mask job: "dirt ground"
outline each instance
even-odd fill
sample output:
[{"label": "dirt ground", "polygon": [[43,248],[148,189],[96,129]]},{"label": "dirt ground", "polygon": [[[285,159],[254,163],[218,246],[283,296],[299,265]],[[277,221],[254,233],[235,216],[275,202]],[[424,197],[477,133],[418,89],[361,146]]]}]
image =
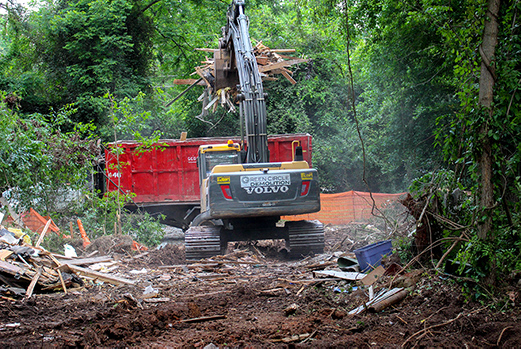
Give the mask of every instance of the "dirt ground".
[{"label": "dirt ground", "polygon": [[[160,250],[152,250],[145,254],[119,254],[116,266],[109,274],[135,280],[135,285],[116,286],[94,280],[87,281],[83,287],[61,292],[35,294],[29,299],[10,300],[5,297],[0,298],[0,348],[69,348],[73,347],[120,348],[132,347],[151,348],[374,348],[422,347],[465,348],[521,348],[521,308],[518,302],[501,309],[493,309],[492,305],[470,302],[461,291],[462,287],[448,276],[427,270],[414,271],[416,284],[404,300],[378,313],[347,314],[368,300],[367,290],[347,281],[315,276],[312,271],[327,269],[337,270],[337,256],[364,245],[385,238],[387,233],[367,224],[353,224],[348,226],[326,228],[326,254],[299,260],[280,259],[269,244],[243,244],[230,247],[231,253],[223,257],[191,263],[185,262],[183,245],[170,245]],[[375,286],[375,293],[389,285],[392,276],[384,276]]]}]

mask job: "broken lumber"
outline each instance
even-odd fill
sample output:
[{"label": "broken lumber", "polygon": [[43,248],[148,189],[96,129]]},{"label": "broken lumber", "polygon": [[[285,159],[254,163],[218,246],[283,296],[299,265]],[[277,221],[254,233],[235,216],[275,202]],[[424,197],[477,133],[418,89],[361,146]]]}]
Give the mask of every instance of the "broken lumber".
[{"label": "broken lumber", "polygon": [[66,259],[68,260],[61,259],[57,259],[60,264],[79,265],[88,265],[98,263],[106,262],[110,262],[114,261],[113,257],[109,256],[100,256],[96,257],[87,258],[75,259]]},{"label": "broken lumber", "polygon": [[6,258],[13,254],[13,252],[9,250],[0,250],[0,260],[5,261]]},{"label": "broken lumber", "polygon": [[60,266],[58,269],[65,272],[72,271],[84,276],[92,277],[93,278],[102,281],[117,285],[125,284],[130,285],[134,285],[136,281],[127,279],[120,277],[112,276],[94,271],[74,265],[68,264],[68,263]]},{"label": "broken lumber", "polygon": [[291,77],[289,73],[283,70],[282,72],[281,70],[282,75],[292,84],[295,85],[297,82]]},{"label": "broken lumber", "polygon": [[59,277],[64,293],[67,294],[67,289],[61,272],[58,268],[57,270]]},{"label": "broken lumber", "polygon": [[306,62],[309,60],[305,59],[303,59],[297,58],[299,59],[295,59],[286,61],[277,62],[266,66],[260,66],[258,71],[262,73],[266,72],[297,64]]},{"label": "broken lumber", "polygon": [[277,53],[293,53],[297,51],[294,49],[272,49],[269,51]]},{"label": "broken lumber", "polygon": [[358,307],[354,309],[349,312],[350,315],[358,314],[362,312],[367,309],[371,305],[386,299],[403,290],[403,288],[393,288],[393,289],[385,291],[386,290],[383,291],[373,299]]},{"label": "broken lumber", "polygon": [[27,289],[26,294],[27,298],[30,298],[38,281],[38,280],[42,273],[42,269],[38,267],[37,272],[31,281],[31,282],[28,288]]},{"label": "broken lumber", "polygon": [[25,270],[15,265],[4,261],[0,261],[0,271],[2,271],[12,275],[18,275],[16,274],[23,275]]},{"label": "broken lumber", "polygon": [[198,79],[175,79],[173,80],[173,84],[178,85],[196,85],[205,86],[205,84],[206,83],[202,82],[202,78]]},{"label": "broken lumber", "polygon": [[385,272],[386,271],[384,267],[380,265],[364,277],[361,281],[365,286],[369,286],[376,282]]},{"label": "broken lumber", "polygon": [[39,247],[43,240],[47,231],[49,228],[52,221],[50,218],[46,223],[44,229],[43,229],[41,234],[40,235],[37,242],[36,241],[35,247]]}]

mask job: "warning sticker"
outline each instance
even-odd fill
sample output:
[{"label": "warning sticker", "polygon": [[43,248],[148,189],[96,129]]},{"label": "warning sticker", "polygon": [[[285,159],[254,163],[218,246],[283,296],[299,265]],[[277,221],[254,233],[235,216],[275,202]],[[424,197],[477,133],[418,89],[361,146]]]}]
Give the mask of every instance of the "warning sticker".
[{"label": "warning sticker", "polygon": [[307,173],[301,173],[301,179],[304,180],[312,180],[313,178],[313,173],[311,172]]},{"label": "warning sticker", "polygon": [[217,176],[217,180],[218,184],[230,184],[230,177],[228,176],[219,176],[218,178]]}]

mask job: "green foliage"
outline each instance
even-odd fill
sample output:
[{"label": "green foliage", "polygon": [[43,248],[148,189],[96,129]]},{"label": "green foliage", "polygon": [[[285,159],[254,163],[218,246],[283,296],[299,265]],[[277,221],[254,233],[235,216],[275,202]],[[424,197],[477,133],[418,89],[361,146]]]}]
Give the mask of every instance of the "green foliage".
[{"label": "green foliage", "polygon": [[[485,143],[490,144],[492,160],[492,184],[494,188],[494,206],[489,208],[474,206],[472,215],[461,217],[463,224],[472,225],[470,241],[460,253],[459,258],[472,264],[475,276],[481,279],[496,274],[499,280],[510,271],[519,267],[518,261],[521,249],[518,243],[520,227],[518,214],[521,204],[519,199],[520,191],[520,168],[519,147],[521,136],[519,125],[521,115],[516,100],[520,100],[518,89],[521,85],[521,58],[518,54],[520,29],[515,19],[521,8],[520,3],[507,3],[502,6],[498,19],[499,23],[498,44],[496,48],[495,64],[497,77],[494,89],[493,114],[479,106],[479,78],[482,58],[479,53],[486,13],[486,3],[465,2],[465,12],[460,12],[458,23],[461,29],[456,32],[453,27],[445,25],[440,31],[444,34],[454,62],[454,82],[458,85],[461,108],[457,113],[440,118],[438,122],[440,126],[437,135],[438,143],[442,145],[446,159],[453,162],[457,181],[477,196],[480,190],[481,170],[478,164],[483,152]],[[477,227],[488,219],[492,219],[492,230],[488,240],[477,239]]]},{"label": "green foliage", "polygon": [[132,203],[132,195],[119,195],[115,192],[110,192],[100,198],[98,195],[86,195],[84,201],[76,202],[76,207],[71,209],[68,215],[73,215],[81,219],[84,227],[91,241],[105,235],[118,234],[121,226],[121,233],[130,236],[135,240],[149,247],[155,246],[159,244],[164,234],[160,222],[161,216],[154,217],[145,212],[131,212],[120,208],[127,203]]},{"label": "green foliage", "polygon": [[157,145],[162,134],[160,130],[152,130],[149,124],[149,120],[151,112],[145,109],[144,103],[145,99],[145,95],[141,92],[132,98],[126,97],[120,100],[115,99],[113,95],[108,93],[103,96],[109,102],[110,108],[108,115],[110,123],[101,129],[101,133],[104,138],[116,141],[120,139],[132,139],[141,143],[137,151],[143,151],[151,148]]},{"label": "green foliage", "polygon": [[74,103],[78,111],[72,118],[76,121],[88,122],[93,121],[98,125],[104,124],[103,115],[104,106],[101,98],[107,91],[120,97],[136,95],[138,91],[150,89],[149,76],[152,64],[152,42],[153,30],[152,19],[143,10],[144,5],[138,1],[128,0],[101,0],[91,1],[79,0],[77,1],[61,1],[43,6],[36,12],[10,11],[5,32],[11,39],[7,46],[7,53],[0,61],[0,87],[11,92],[17,92],[22,98],[22,112],[47,112],[51,106],[61,106]]},{"label": "green foliage", "polygon": [[433,149],[435,122],[437,116],[451,112],[457,105],[454,97],[455,89],[446,78],[451,74],[450,65],[447,61],[442,36],[438,33],[432,18],[440,15],[433,10],[431,1],[407,2],[390,0],[384,2],[367,0],[354,3],[349,15],[353,22],[353,29],[358,38],[353,56],[353,63],[355,79],[360,85],[361,91],[357,107],[364,139],[367,145],[368,161],[381,169],[383,175],[394,177],[395,186],[402,187],[409,185],[412,180],[435,168],[441,160],[440,153]]},{"label": "green foliage", "polygon": [[[77,132],[62,133],[61,128],[68,124],[70,115],[74,113],[74,109],[67,108],[46,117],[37,113],[25,118],[20,117],[15,111],[8,109],[4,102],[0,102],[0,136],[4,141],[0,143],[0,188],[2,192],[7,190],[12,202],[26,209],[31,206],[46,212],[60,200],[73,192],[84,188],[87,176],[90,172],[91,159],[96,155],[96,148],[92,142],[81,138]],[[4,100],[6,94],[1,94],[0,99]],[[48,118],[53,118],[53,123],[48,122]]]}]

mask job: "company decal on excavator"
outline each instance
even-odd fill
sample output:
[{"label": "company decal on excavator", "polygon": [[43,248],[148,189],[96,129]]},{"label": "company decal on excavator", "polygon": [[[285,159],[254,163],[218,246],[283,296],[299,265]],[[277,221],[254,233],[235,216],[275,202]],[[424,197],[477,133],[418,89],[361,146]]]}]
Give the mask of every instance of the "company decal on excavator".
[{"label": "company decal on excavator", "polygon": [[286,193],[289,189],[290,184],[291,186],[291,181],[290,174],[269,174],[265,175],[255,175],[241,176],[241,187],[249,194],[260,194],[279,193],[277,192]]}]

